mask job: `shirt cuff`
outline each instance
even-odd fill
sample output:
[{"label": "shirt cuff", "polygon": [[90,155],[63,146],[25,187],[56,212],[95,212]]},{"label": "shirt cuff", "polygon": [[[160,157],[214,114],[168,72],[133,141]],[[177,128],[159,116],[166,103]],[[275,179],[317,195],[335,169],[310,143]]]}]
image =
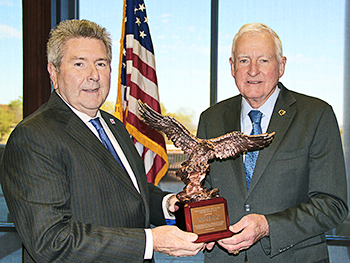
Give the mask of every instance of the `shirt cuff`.
[{"label": "shirt cuff", "polygon": [[145,260],[152,259],[153,255],[153,239],[152,230],[150,229],[144,229],[146,237],[146,241],[144,257]]},{"label": "shirt cuff", "polygon": [[167,195],[163,198],[162,205],[164,217],[166,219],[170,219],[175,220],[175,215],[168,210],[168,204],[167,206],[168,199],[174,195],[175,194],[169,194]]}]

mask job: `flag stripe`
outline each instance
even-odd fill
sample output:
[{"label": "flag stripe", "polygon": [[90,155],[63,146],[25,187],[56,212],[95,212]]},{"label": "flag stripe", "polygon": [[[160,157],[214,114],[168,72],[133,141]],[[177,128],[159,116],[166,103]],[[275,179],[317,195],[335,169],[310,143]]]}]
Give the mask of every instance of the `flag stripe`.
[{"label": "flag stripe", "polygon": [[161,150],[165,148],[159,147],[155,142],[151,140],[147,137],[142,135],[138,129],[137,129],[129,123],[127,123],[126,126],[127,130],[132,134],[135,134],[135,138],[137,136],[139,140],[139,142],[149,149],[150,149],[155,153],[165,160],[166,160],[165,165],[166,163],[165,167],[160,168],[166,173],[168,167],[167,163],[168,161],[166,152],[167,151]]},{"label": "flag stripe", "polygon": [[148,65],[154,69],[156,69],[155,61],[154,59],[154,55],[140,44],[137,40],[134,39],[133,35],[127,35],[126,38],[126,50],[131,49],[133,50],[133,53],[140,57],[142,61],[146,62]]},{"label": "flag stripe", "polygon": [[[130,84],[130,96],[134,98],[142,98],[143,103],[146,103],[154,109],[155,111],[160,112],[160,106],[157,100],[153,97],[141,90],[138,85],[132,82]],[[134,114],[138,116],[138,113],[137,115],[138,110],[137,109],[137,101],[135,101],[131,110],[130,108],[130,111],[134,113]],[[136,109],[137,111],[137,112],[133,112],[133,109]],[[130,97],[129,104],[130,106],[131,100],[131,99]]]},{"label": "flag stripe", "polygon": [[[132,73],[130,77],[130,86],[131,88],[131,83],[137,84],[138,88],[143,90],[144,92],[158,101],[158,95],[157,88],[156,84],[145,77],[144,76],[137,68],[133,68]],[[147,87],[149,88],[144,88]]]},{"label": "flag stripe", "polygon": [[[148,174],[152,174],[156,173],[157,169],[157,167],[165,167],[165,163],[164,158],[163,160],[160,156],[156,155],[154,159],[154,161],[153,165],[149,171],[148,170]],[[155,180],[155,184],[157,185],[159,183],[160,179],[158,176]],[[163,172],[166,173],[166,170]]]},{"label": "flag stripe", "polygon": [[140,57],[133,53],[131,52],[133,51],[128,49],[127,52],[127,63],[132,64],[133,66],[132,70],[138,69],[140,73],[141,71],[142,73],[142,75],[151,81],[155,83],[157,83],[157,79],[155,70],[146,63],[143,61],[142,61]]},{"label": "flag stripe", "polygon": [[156,143],[161,146],[165,146],[163,144],[164,139],[162,135],[159,133],[154,133],[152,128],[142,122],[136,120],[139,118],[129,111],[128,114],[130,115],[134,115],[130,120],[128,123],[135,127],[137,129],[143,134],[148,134],[147,138],[148,138]]},{"label": "flag stripe", "polygon": [[145,149],[143,157],[146,169],[146,175],[151,170],[154,163],[155,153],[154,153],[151,151],[147,149]]}]

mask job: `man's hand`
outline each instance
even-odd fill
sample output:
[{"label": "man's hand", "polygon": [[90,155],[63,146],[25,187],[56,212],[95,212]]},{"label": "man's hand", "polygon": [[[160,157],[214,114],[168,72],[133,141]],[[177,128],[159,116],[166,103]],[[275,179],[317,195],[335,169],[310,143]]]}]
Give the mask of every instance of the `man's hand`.
[{"label": "man's hand", "polygon": [[171,196],[167,201],[167,209],[172,213],[173,213],[179,209],[180,208],[176,205],[175,204],[176,202],[180,202],[179,201],[176,196],[175,194]]},{"label": "man's hand", "polygon": [[205,248],[203,249],[206,249],[210,251],[211,250],[212,250],[215,245],[215,242],[210,242],[205,244]]},{"label": "man's hand", "polygon": [[240,251],[248,248],[265,236],[269,236],[269,227],[265,216],[257,214],[251,214],[246,216],[245,216],[238,222],[230,227],[229,230],[235,234],[232,237],[218,241],[218,244],[224,248],[230,253],[236,254]]},{"label": "man's hand", "polygon": [[175,226],[161,226],[152,229],[153,239],[153,245],[154,251],[158,252],[175,257],[195,256],[195,255],[204,248],[204,243],[192,243],[198,239],[197,234],[182,231]]}]

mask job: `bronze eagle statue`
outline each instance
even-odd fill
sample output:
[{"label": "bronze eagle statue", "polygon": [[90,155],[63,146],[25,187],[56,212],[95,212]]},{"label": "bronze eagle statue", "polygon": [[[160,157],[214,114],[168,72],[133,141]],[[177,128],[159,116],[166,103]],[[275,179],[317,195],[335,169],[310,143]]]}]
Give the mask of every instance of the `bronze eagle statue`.
[{"label": "bronze eagle statue", "polygon": [[217,188],[212,190],[204,189],[202,185],[203,180],[209,167],[208,161],[215,158],[221,159],[225,159],[230,157],[234,158],[243,152],[261,149],[269,145],[273,139],[275,132],[256,135],[247,135],[237,131],[231,132],[216,138],[208,139],[201,139],[194,136],[179,122],[173,117],[167,115],[165,116],[153,110],[149,105],[145,104],[138,100],[139,110],[140,117],[147,125],[156,130],[165,134],[169,140],[171,140],[176,147],[181,149],[186,154],[190,157],[181,164],[181,168],[176,171],[176,175],[184,182],[185,186],[183,190],[177,194],[177,198],[183,202],[188,202],[211,199],[217,197],[219,191]]}]

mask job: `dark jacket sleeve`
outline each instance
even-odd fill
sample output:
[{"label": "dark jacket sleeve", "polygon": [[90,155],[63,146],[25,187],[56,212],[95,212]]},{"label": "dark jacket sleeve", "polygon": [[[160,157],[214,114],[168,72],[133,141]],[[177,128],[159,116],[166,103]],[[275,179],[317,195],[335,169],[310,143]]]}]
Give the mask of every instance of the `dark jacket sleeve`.
[{"label": "dark jacket sleeve", "polygon": [[148,183],[148,187],[150,195],[150,202],[149,200],[150,208],[150,216],[151,224],[155,226],[166,225],[166,223],[162,207],[162,202],[165,195],[169,193],[163,192],[160,188],[156,186],[151,183]]},{"label": "dark jacket sleeve", "polygon": [[[345,219],[348,214],[346,174],[341,140],[338,125],[333,111],[330,106],[326,106],[317,121],[317,127],[307,153],[308,163],[308,195],[309,199],[305,202],[302,202],[283,211],[265,215],[268,221],[270,231],[271,257],[295,246],[312,245],[312,243],[308,244],[308,239],[316,236],[321,235],[340,224]],[[320,237],[319,242],[324,241]]]}]

